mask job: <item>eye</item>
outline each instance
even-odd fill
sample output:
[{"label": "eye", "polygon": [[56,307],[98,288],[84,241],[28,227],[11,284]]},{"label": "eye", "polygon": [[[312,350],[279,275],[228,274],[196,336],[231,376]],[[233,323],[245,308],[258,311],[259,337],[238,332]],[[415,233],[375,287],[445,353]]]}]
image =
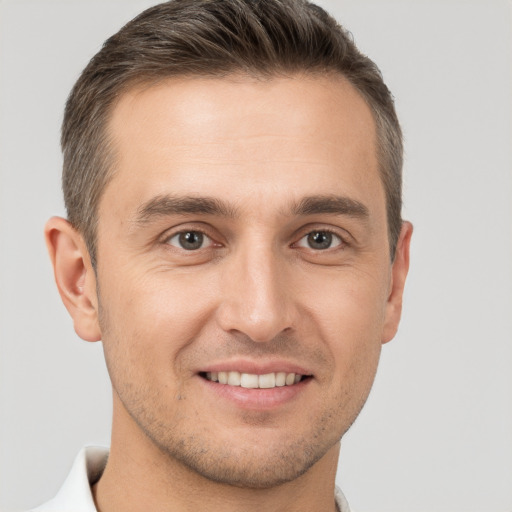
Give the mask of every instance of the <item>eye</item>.
[{"label": "eye", "polygon": [[204,248],[212,245],[212,240],[208,236],[203,233],[199,231],[191,231],[184,231],[177,233],[168,239],[167,243],[175,247],[189,251],[192,251]]},{"label": "eye", "polygon": [[329,249],[340,246],[343,242],[341,238],[337,235],[329,231],[321,230],[313,231],[301,238],[297,244],[299,247],[303,247],[312,249],[317,250],[324,250]]}]

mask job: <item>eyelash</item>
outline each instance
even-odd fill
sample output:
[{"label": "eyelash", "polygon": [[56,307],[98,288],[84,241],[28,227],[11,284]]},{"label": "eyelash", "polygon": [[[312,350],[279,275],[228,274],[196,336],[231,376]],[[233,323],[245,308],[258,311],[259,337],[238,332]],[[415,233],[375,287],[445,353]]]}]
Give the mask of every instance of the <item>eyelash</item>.
[{"label": "eyelash", "polygon": [[[203,231],[195,229],[195,230],[189,229],[191,230],[183,230],[176,233],[166,238],[165,243],[177,248],[192,252],[196,249],[187,249],[183,246],[179,247],[171,243],[174,238],[184,236],[191,234],[198,234],[201,238],[202,243],[204,238],[210,241],[209,245],[213,245],[214,243],[211,237],[209,236]],[[201,242],[201,247],[197,248],[196,250],[200,249],[204,249]]]},{"label": "eyelash", "polygon": [[[309,246],[309,248],[319,253],[340,248],[340,249],[348,245],[343,237],[338,233],[330,229],[320,228],[310,230],[303,234],[299,240],[294,245],[305,247],[300,245],[299,245],[301,241],[314,234],[327,234],[331,237],[337,239],[338,243],[334,246],[331,246],[324,249],[318,249],[316,250]],[[334,240],[331,241],[334,242]]]},{"label": "eyelash", "polygon": [[[316,229],[311,229],[303,233],[299,239],[290,246],[293,247],[302,247],[306,249],[310,249],[316,253],[320,253],[338,249],[341,250],[349,245],[348,244],[345,239],[337,232],[331,229],[323,228],[318,228]],[[194,228],[196,229],[184,229],[165,237],[163,242],[179,250],[183,250],[190,253],[193,253],[203,249],[208,249],[215,246],[220,247],[221,243],[216,243],[214,239],[203,229]],[[171,243],[171,240],[184,235],[193,233],[205,238],[210,242],[207,247],[199,246],[201,247],[186,249],[178,241],[176,245]],[[299,244],[302,241],[311,235],[320,233],[329,235],[329,236],[336,240],[330,240],[330,245],[324,249],[317,249]],[[337,244],[333,247],[331,245],[333,242]]]}]

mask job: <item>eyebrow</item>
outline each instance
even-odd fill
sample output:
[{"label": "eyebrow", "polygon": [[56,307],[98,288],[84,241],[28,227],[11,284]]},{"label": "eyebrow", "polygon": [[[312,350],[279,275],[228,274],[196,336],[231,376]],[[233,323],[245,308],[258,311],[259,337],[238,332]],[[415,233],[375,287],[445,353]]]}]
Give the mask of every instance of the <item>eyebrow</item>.
[{"label": "eyebrow", "polygon": [[[138,209],[135,221],[141,224],[146,224],[157,218],[175,215],[212,215],[235,219],[238,215],[238,209],[218,198],[199,196],[184,196],[160,195],[149,200]],[[363,203],[348,197],[332,195],[316,195],[305,197],[293,204],[288,214],[295,216],[306,216],[318,214],[327,214],[342,215],[366,220],[369,216],[369,210]]]},{"label": "eyebrow", "polygon": [[364,220],[369,219],[369,210],[363,203],[348,197],[332,195],[316,195],[306,197],[293,205],[292,210],[292,215],[302,216],[320,214],[327,214],[342,215],[357,218]]},{"label": "eyebrow", "polygon": [[137,211],[136,222],[145,224],[156,218],[174,215],[183,215],[192,214],[213,215],[231,218],[235,217],[237,213],[235,209],[223,201],[210,197],[160,195],[153,198],[141,206]]}]

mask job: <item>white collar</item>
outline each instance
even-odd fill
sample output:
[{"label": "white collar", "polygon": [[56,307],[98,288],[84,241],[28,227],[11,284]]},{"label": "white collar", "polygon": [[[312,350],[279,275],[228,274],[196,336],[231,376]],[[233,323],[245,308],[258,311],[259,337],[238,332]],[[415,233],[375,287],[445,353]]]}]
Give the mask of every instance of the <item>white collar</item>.
[{"label": "white collar", "polygon": [[71,470],[59,491],[53,499],[30,512],[67,512],[71,510],[74,512],[97,512],[94,502],[91,489],[91,485],[98,481],[105,467],[108,457],[109,450],[105,447],[90,446],[82,448],[76,457]]},{"label": "white collar", "polygon": [[[90,446],[82,449],[77,456],[74,462],[71,470],[67,478],[56,496],[51,500],[37,508],[32,510],[32,512],[68,512],[71,510],[74,512],[97,512],[94,502],[91,490],[91,486],[98,481],[105,467],[108,457],[108,449],[104,447]],[[340,512],[350,512],[348,504],[343,494],[340,489],[336,487],[335,492],[335,498]]]}]

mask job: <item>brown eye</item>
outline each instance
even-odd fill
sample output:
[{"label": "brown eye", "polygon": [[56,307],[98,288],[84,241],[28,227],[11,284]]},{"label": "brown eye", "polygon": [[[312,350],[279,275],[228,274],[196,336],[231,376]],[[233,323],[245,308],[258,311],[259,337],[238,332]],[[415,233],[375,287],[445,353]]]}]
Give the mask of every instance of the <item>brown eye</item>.
[{"label": "brown eye", "polygon": [[183,231],[172,236],[167,242],[171,245],[188,251],[192,251],[204,248],[206,246],[211,245],[212,242],[210,238],[203,233],[199,231]]},{"label": "brown eye", "polygon": [[299,241],[298,246],[316,250],[324,250],[336,247],[342,244],[341,238],[332,232],[319,230],[310,232]]}]

